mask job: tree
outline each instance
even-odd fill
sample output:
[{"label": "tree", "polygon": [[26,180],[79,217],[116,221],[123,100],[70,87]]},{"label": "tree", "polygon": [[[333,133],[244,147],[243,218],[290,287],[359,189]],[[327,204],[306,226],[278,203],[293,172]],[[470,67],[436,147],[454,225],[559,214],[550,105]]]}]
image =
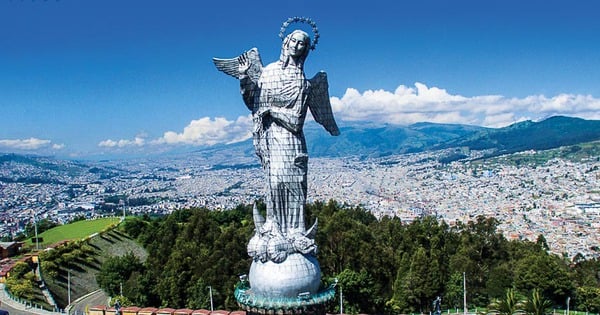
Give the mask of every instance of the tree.
[{"label": "tree", "polygon": [[349,269],[358,271],[365,267],[365,262],[369,260],[371,255],[364,255],[372,250],[373,236],[367,226],[352,217],[353,212],[348,212],[342,209],[333,213],[331,217],[320,217],[319,220],[320,227],[318,231],[316,243],[320,246],[319,251],[320,262],[324,273],[329,274],[339,274],[345,269]]},{"label": "tree", "polygon": [[31,271],[31,267],[27,263],[20,261],[22,262],[17,262],[12,268],[10,271],[10,277],[13,278],[23,278],[25,274],[26,274]]},{"label": "tree", "polygon": [[542,252],[538,252],[537,254],[533,254],[520,260],[515,263],[514,273],[515,275],[514,284],[516,289],[522,292],[528,292],[534,289],[538,289],[556,305],[563,303],[570,294],[573,289],[573,285],[568,272],[568,267],[560,257]]},{"label": "tree", "polygon": [[463,277],[462,273],[455,272],[451,276],[448,282],[446,282],[444,298],[444,303],[449,307],[454,308],[458,308],[462,306],[464,301],[463,300],[463,294],[464,290],[463,283]]},{"label": "tree", "polygon": [[541,249],[547,251],[549,250],[549,246],[548,245],[545,237],[541,234],[537,237],[536,243]]},{"label": "tree", "polygon": [[549,314],[552,306],[552,302],[544,297],[538,288],[532,290],[531,294],[526,302],[525,308],[527,312],[532,315],[544,315]]},{"label": "tree", "polygon": [[393,313],[402,313],[411,311],[407,297],[408,293],[406,289],[406,279],[408,276],[410,268],[410,255],[405,251],[401,256],[398,266],[394,282],[393,289],[392,298],[386,302],[386,307]]},{"label": "tree", "polygon": [[210,296],[208,288],[208,284],[204,282],[200,277],[191,286],[187,288],[187,299],[186,304],[189,308],[196,309],[210,309]]},{"label": "tree", "polygon": [[401,287],[396,289],[398,293],[394,296],[396,300],[405,300],[407,303],[407,307],[404,311],[416,312],[415,311],[423,312],[429,309],[429,302],[434,299],[438,289],[431,280],[430,275],[431,274],[429,259],[424,248],[419,247],[410,259],[410,268],[406,274],[402,275],[398,282]]},{"label": "tree", "polygon": [[513,288],[506,290],[505,297],[502,299],[495,299],[489,304],[488,309],[493,312],[496,312],[502,315],[512,315],[519,312],[524,312],[525,308],[525,302],[522,297],[517,294]]},{"label": "tree", "polygon": [[457,272],[465,272],[467,277],[467,283],[469,298],[473,303],[481,305],[488,304],[489,299],[486,289],[486,284],[491,270],[499,264],[507,259],[508,255],[507,248],[507,241],[501,234],[497,232],[498,220],[494,218],[487,218],[479,215],[476,220],[465,224],[460,224],[455,228],[460,235],[459,243],[455,254],[450,257],[450,264],[449,268],[452,273]]},{"label": "tree", "polygon": [[506,288],[512,287],[513,281],[513,272],[508,262],[504,262],[492,268],[488,276],[486,283],[486,292],[489,298],[501,298],[505,293]]},{"label": "tree", "polygon": [[120,293],[121,285],[126,282],[134,271],[138,271],[143,269],[143,265],[139,259],[131,251],[123,256],[116,256],[110,257],[105,261],[96,277],[97,282],[100,287],[111,296],[114,296]]},{"label": "tree", "polygon": [[34,286],[34,282],[30,279],[35,276],[30,271],[27,275],[31,274],[27,278],[23,278],[9,277],[6,281],[6,286],[9,292],[14,296],[18,298],[28,300],[32,300],[35,295]]},{"label": "tree", "polygon": [[59,271],[59,267],[58,266],[55,262],[47,260],[42,260],[41,263],[41,269],[44,275],[44,277],[47,277],[51,279],[56,279],[58,275]]},{"label": "tree", "polygon": [[348,269],[344,269],[337,277],[339,284],[343,291],[344,311],[351,314],[362,313],[372,313],[376,312],[376,307],[378,303],[377,289],[378,285],[373,280],[370,274],[365,269],[358,272]]},{"label": "tree", "polygon": [[9,291],[16,297],[23,299],[30,300],[34,298],[35,294],[34,287],[36,283],[35,275],[32,270],[30,265],[24,262],[17,262],[10,271],[10,275],[6,281],[6,286]]},{"label": "tree", "polygon": [[121,307],[125,307],[132,306],[133,304],[126,296],[120,295],[116,295],[110,299],[111,303],[109,303],[113,305],[118,302]]},{"label": "tree", "polygon": [[587,312],[596,312],[596,313],[600,312],[600,288],[587,286],[583,286],[576,289],[576,298],[577,304],[579,309],[583,309]]},{"label": "tree", "polygon": [[592,287],[596,287],[600,286],[600,275],[597,270],[600,270],[600,261],[597,259],[584,260],[586,259],[581,255],[576,255],[573,261],[575,264],[573,270],[574,272],[573,279],[577,287],[582,287],[587,286]]},{"label": "tree", "polygon": [[140,234],[142,234],[149,223],[141,217],[128,217],[121,225],[121,227],[125,233],[126,233],[130,236],[135,239],[137,239]]}]

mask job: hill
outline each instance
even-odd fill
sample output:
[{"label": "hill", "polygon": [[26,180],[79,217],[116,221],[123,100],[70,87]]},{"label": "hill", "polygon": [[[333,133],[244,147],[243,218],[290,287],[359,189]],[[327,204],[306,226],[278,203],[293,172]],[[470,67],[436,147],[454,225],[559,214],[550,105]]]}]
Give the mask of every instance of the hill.
[{"label": "hill", "polygon": [[[93,234],[98,233],[111,227],[119,223],[120,218],[112,217],[102,218],[92,220],[86,220],[78,221],[68,224],[57,226],[38,235],[44,240],[39,244],[41,247],[54,244],[66,240],[79,240],[88,237]],[[27,239],[27,244],[32,246],[36,244],[31,239]]]},{"label": "hill", "polygon": [[116,228],[93,237],[86,242],[73,242],[59,247],[51,251],[46,252],[40,256],[43,275],[47,285],[59,307],[64,308],[68,303],[68,281],[70,277],[71,295],[71,301],[99,289],[96,279],[96,275],[105,261],[111,256],[122,256],[130,252],[145,262],[147,251],[127,235],[119,232]]},{"label": "hill", "polygon": [[[304,130],[310,157],[343,157],[354,156],[365,158],[457,148],[464,148],[470,150],[489,150],[486,156],[493,156],[529,150],[543,150],[600,140],[600,121],[560,116],[555,116],[539,122],[525,121],[501,128],[488,128],[477,126],[454,124],[441,124],[424,122],[406,126],[387,125],[383,126],[374,126],[355,124],[340,127],[341,134],[334,138],[314,123],[308,123]],[[193,153],[218,163],[243,159],[247,163],[256,163],[251,140],[239,143],[212,147],[198,150]]]},{"label": "hill", "polygon": [[466,147],[472,150],[490,150],[487,156],[495,156],[529,150],[545,150],[559,147],[600,140],[600,121],[559,116],[555,116],[539,122],[526,121],[513,124],[507,127],[495,129],[484,129],[467,136],[434,146],[434,148],[443,148]]},{"label": "hill", "polygon": [[381,127],[365,127],[357,125],[342,127],[340,136],[333,137],[328,134],[319,126],[311,126],[305,129],[309,154],[316,157],[338,157],[351,156],[374,157],[427,151],[436,145],[467,136],[485,129],[482,127],[452,124],[418,123],[406,127],[389,125]]},{"label": "hill", "polygon": [[[501,128],[488,128],[477,126],[454,124],[441,124],[424,122],[406,126],[387,125],[378,126],[356,123],[340,127],[341,133],[338,137],[332,137],[314,122],[307,123],[304,130],[310,157],[347,157],[351,156],[365,158],[457,148],[472,150],[486,150],[487,157],[529,150],[543,150],[600,140],[600,120],[586,120],[572,117],[556,116],[539,122],[525,121]],[[47,183],[65,183],[75,176],[83,176],[100,180],[126,174],[126,170],[107,165],[106,161],[92,162],[78,162],[57,160],[51,158],[6,154],[0,156],[0,182]],[[241,142],[224,145],[218,145],[185,151],[180,148],[176,151],[145,158],[146,160],[155,159],[190,159],[209,168],[221,165],[232,165],[242,167],[259,167],[251,140]],[[464,155],[458,154],[448,160],[457,159]],[[12,169],[11,165],[20,165]],[[28,171],[22,172],[23,167]]]}]

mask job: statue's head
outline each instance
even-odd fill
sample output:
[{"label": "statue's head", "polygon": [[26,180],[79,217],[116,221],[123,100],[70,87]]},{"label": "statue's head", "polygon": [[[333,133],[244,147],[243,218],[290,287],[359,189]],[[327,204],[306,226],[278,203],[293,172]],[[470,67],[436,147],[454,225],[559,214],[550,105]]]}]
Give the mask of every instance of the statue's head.
[{"label": "statue's head", "polygon": [[302,68],[305,61],[308,55],[311,45],[311,40],[308,34],[301,30],[295,30],[286,36],[283,41],[281,53],[281,59],[286,65],[290,62],[288,58],[294,58],[295,63],[298,67]]}]

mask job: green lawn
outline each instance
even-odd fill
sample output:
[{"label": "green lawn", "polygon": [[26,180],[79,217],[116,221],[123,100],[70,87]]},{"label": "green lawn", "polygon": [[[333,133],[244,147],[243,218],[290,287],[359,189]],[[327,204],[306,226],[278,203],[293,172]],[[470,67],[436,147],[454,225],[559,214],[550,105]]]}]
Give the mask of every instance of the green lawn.
[{"label": "green lawn", "polygon": [[[79,221],[64,225],[58,226],[40,234],[39,237],[43,238],[43,242],[40,244],[40,248],[65,240],[73,240],[82,239],[98,232],[102,231],[111,225],[117,224],[120,219],[116,217],[112,217],[110,218],[103,218],[92,220]],[[35,246],[35,243],[31,239],[27,240],[27,245]]]}]

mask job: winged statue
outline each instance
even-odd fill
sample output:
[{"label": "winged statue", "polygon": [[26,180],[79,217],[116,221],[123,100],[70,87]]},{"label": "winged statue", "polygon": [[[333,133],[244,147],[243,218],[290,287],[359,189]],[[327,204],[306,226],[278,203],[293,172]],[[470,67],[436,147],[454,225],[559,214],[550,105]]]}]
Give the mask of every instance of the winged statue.
[{"label": "winged statue", "polygon": [[[309,80],[311,88],[309,95],[310,99],[308,103],[309,108],[314,119],[326,129],[331,134],[335,136],[339,135],[339,130],[333,116],[328,89],[327,74],[323,71],[319,71],[313,78]],[[263,65],[257,48],[252,48],[241,55],[237,57],[229,59],[213,58],[213,61],[217,69],[237,79],[242,79],[245,75],[255,84],[257,84],[263,69]],[[240,70],[240,67],[245,60],[249,65],[246,72]],[[253,102],[246,102],[247,107],[254,113],[255,111],[254,107],[255,103]]]},{"label": "winged statue", "polygon": [[304,210],[307,192],[307,180],[308,156],[303,126],[309,109],[315,121],[320,124],[332,135],[337,136],[340,132],[333,115],[328,89],[327,73],[321,71],[311,79],[306,79],[304,72],[304,64],[309,53],[315,46],[319,36],[315,26],[312,30],[315,34],[313,43],[307,33],[301,30],[296,30],[284,37],[280,32],[283,42],[279,60],[264,66],[257,48],[253,48],[234,58],[228,59],[212,58],[217,69],[239,80],[243,101],[252,114],[253,120],[253,141],[257,155],[266,174],[266,218],[262,217],[255,208],[254,213],[256,233],[248,245],[248,252],[255,260],[280,262],[286,259],[287,255],[297,252],[304,254],[313,254],[317,251],[313,240],[316,233],[317,222],[307,232],[304,221]]}]

